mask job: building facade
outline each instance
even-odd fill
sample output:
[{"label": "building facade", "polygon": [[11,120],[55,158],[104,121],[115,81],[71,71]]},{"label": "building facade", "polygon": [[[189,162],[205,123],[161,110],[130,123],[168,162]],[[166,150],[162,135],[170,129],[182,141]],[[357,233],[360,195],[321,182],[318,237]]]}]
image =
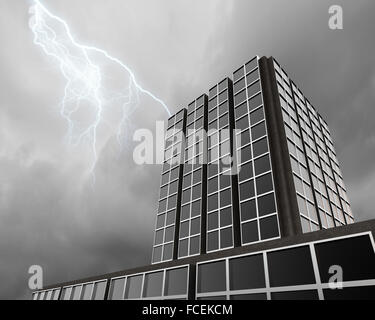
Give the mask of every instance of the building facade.
[{"label": "building facade", "polygon": [[[144,267],[47,287],[34,293],[33,298],[38,300],[153,299],[277,299],[332,299],[375,298],[375,247],[374,242],[375,220],[355,224],[328,126],[326,122],[274,58],[255,57],[235,70],[231,78],[225,78],[174,115],[168,119],[155,230],[151,265]],[[335,288],[331,280],[336,271],[343,273],[342,288]]]}]

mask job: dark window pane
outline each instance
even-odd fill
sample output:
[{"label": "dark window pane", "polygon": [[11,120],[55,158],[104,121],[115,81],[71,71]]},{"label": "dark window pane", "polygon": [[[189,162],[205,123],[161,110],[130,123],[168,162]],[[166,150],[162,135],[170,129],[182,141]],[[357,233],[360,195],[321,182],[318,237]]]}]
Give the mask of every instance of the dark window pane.
[{"label": "dark window pane", "polygon": [[231,184],[231,176],[228,174],[224,174],[220,175],[220,188],[222,189],[230,186]]},{"label": "dark window pane", "polygon": [[160,262],[162,257],[162,246],[158,246],[153,249],[153,263]]},{"label": "dark window pane", "polygon": [[168,209],[171,209],[176,207],[177,199],[177,195],[175,195],[168,198]]},{"label": "dark window pane", "polygon": [[226,291],[226,274],[225,261],[219,261],[211,263],[204,264],[198,265],[198,286],[197,291],[200,293],[209,292]]},{"label": "dark window pane", "polygon": [[275,292],[271,293],[271,300],[319,300],[318,292],[315,290],[303,290],[301,291],[297,291],[279,292]]},{"label": "dark window pane", "polygon": [[241,164],[241,166],[239,166],[239,181],[241,182],[250,178],[253,177],[253,165],[251,161],[245,164]]},{"label": "dark window pane", "polygon": [[236,121],[236,129],[241,130],[243,130],[249,128],[249,121],[248,116],[245,116],[239,120]]},{"label": "dark window pane", "polygon": [[228,226],[232,224],[232,209],[233,208],[229,207],[222,210],[220,210],[220,227],[223,227]]},{"label": "dark window pane", "polygon": [[234,72],[233,76],[233,80],[234,82],[238,80],[239,79],[244,76],[244,68],[242,65],[242,67],[238,69],[238,70]]},{"label": "dark window pane", "polygon": [[252,219],[256,217],[257,216],[255,200],[251,200],[249,201],[248,201],[241,203],[240,208],[241,206],[241,221],[244,221]]},{"label": "dark window pane", "polygon": [[267,239],[277,237],[279,236],[278,225],[278,223],[276,215],[275,216],[271,216],[266,218],[261,219],[260,222],[261,239]]},{"label": "dark window pane", "polygon": [[249,145],[245,146],[245,147],[241,149],[241,162],[245,162],[251,159],[252,156],[251,145]]},{"label": "dark window pane", "polygon": [[219,83],[219,89],[218,91],[220,92],[228,87],[228,79],[225,79]]},{"label": "dark window pane", "polygon": [[187,290],[188,269],[186,266],[185,268],[181,268],[169,270],[166,271],[165,288],[165,294],[166,296],[187,294]]},{"label": "dark window pane", "polygon": [[191,220],[191,226],[190,235],[195,235],[200,233],[200,218],[196,218]]},{"label": "dark window pane", "polygon": [[238,92],[245,87],[245,78],[242,78],[242,79],[234,84],[234,93],[237,93]]},{"label": "dark window pane", "polygon": [[259,195],[273,190],[272,179],[270,172],[269,174],[264,175],[256,179],[257,193]]},{"label": "dark window pane", "polygon": [[236,106],[241,103],[245,101],[246,99],[246,90],[244,90],[239,93],[235,95],[234,99],[235,103]]},{"label": "dark window pane", "polygon": [[201,181],[202,179],[202,170],[200,169],[196,171],[193,174],[193,184],[195,184]]},{"label": "dark window pane", "polygon": [[255,70],[249,74],[248,74],[246,78],[247,78],[247,83],[250,84],[259,78],[258,69]]},{"label": "dark window pane", "polygon": [[207,241],[208,251],[217,250],[218,248],[218,231],[214,231],[207,234]]},{"label": "dark window pane", "polygon": [[165,229],[162,229],[155,232],[155,245],[161,244],[163,242],[164,230]]},{"label": "dark window pane", "polygon": [[253,59],[246,64],[246,72],[249,72],[258,66],[258,63],[257,58],[255,58]]},{"label": "dark window pane", "polygon": [[267,138],[264,138],[254,143],[253,146],[254,157],[261,155],[269,151],[268,150]]},{"label": "dark window pane", "polygon": [[232,228],[230,227],[231,228],[222,229],[220,232],[220,238],[221,246],[219,247],[224,248],[231,247],[233,244]]},{"label": "dark window pane", "polygon": [[182,199],[182,203],[185,203],[190,201],[191,197],[191,190],[190,188],[183,191]]},{"label": "dark window pane", "polygon": [[265,122],[262,122],[251,128],[252,139],[255,140],[266,135],[266,131]]},{"label": "dark window pane", "polygon": [[201,209],[200,205],[201,201],[199,200],[196,201],[192,203],[192,208],[191,217],[195,217],[200,215],[201,213]]},{"label": "dark window pane", "polygon": [[208,214],[208,230],[212,230],[218,228],[218,212],[215,212]]},{"label": "dark window pane", "polygon": [[260,90],[260,82],[258,81],[252,84],[247,88],[248,94],[249,98],[250,97],[259,92]]},{"label": "dark window pane", "polygon": [[218,194],[214,194],[208,197],[208,211],[214,210],[218,208]]},{"label": "dark window pane", "polygon": [[200,254],[199,246],[200,248],[200,237],[198,236],[194,237],[193,236],[190,240],[190,255]]},{"label": "dark window pane", "polygon": [[146,297],[157,297],[162,295],[163,274],[163,272],[154,272],[156,273],[146,274],[145,276],[145,280],[143,296]]},{"label": "dark window pane", "polygon": [[201,184],[199,184],[193,187],[192,196],[192,200],[194,200],[200,198],[201,198]]},{"label": "dark window pane", "polygon": [[371,244],[369,236],[365,235],[366,236],[355,237],[316,244],[315,247],[319,268],[322,283],[327,283],[333,274],[328,273],[330,266],[337,265],[341,266],[343,270],[343,281],[349,281],[373,279],[375,278],[375,259],[374,250]]},{"label": "dark window pane", "polygon": [[236,258],[229,261],[229,266],[230,288],[232,290],[253,289],[265,287],[265,277],[263,259],[263,254],[254,255],[245,257]]},{"label": "dark window pane", "polygon": [[125,298],[128,299],[134,299],[139,298],[141,297],[142,281],[143,276],[141,275],[138,276],[128,277],[126,283]]},{"label": "dark window pane", "polygon": [[209,164],[208,167],[208,176],[211,177],[217,174],[218,172],[218,164]]},{"label": "dark window pane", "polygon": [[254,242],[259,240],[258,230],[257,221],[251,221],[253,222],[248,222],[243,224],[242,227],[242,240],[243,244]]},{"label": "dark window pane", "polygon": [[264,119],[264,116],[263,107],[261,107],[254,111],[250,114],[250,120],[252,125],[259,122],[260,121]]},{"label": "dark window pane", "polygon": [[213,178],[209,180],[208,181],[208,193],[210,193],[214,192],[218,190],[218,178],[216,177],[214,178]]},{"label": "dark window pane", "polygon": [[236,119],[238,119],[242,116],[246,114],[247,114],[247,103],[245,102],[243,103],[237,107],[236,106],[235,113]]},{"label": "dark window pane", "polygon": [[169,260],[171,260],[173,256],[173,243],[169,243],[169,244],[164,245],[163,255],[163,259],[164,261]]},{"label": "dark window pane", "polygon": [[230,300],[267,300],[267,296],[266,293],[257,293],[255,294],[248,294],[236,295],[232,295],[230,298]]},{"label": "dark window pane", "polygon": [[227,90],[222,92],[219,94],[219,104],[226,100],[227,98]]},{"label": "dark window pane", "polygon": [[[341,289],[334,289],[336,290],[329,289],[325,289],[324,288],[323,293],[325,300],[374,300],[375,294],[375,286],[363,286],[359,287],[348,287]],[[345,273],[344,271],[344,275],[345,277]]]},{"label": "dark window pane", "polygon": [[267,172],[271,170],[270,163],[269,155],[265,155],[267,156],[264,156],[255,160],[254,163],[256,176],[257,175]]},{"label": "dark window pane", "polygon": [[258,198],[258,207],[259,215],[261,216],[273,213],[277,210],[276,209],[274,195],[273,193]]},{"label": "dark window pane", "polygon": [[172,226],[165,229],[165,237],[164,242],[169,242],[173,240],[174,238],[174,226]]},{"label": "dark window pane", "polygon": [[182,221],[188,219],[190,216],[190,205],[186,205],[182,207],[181,212],[181,219]]},{"label": "dark window pane", "polygon": [[249,110],[250,112],[255,109],[262,104],[262,100],[261,93],[259,93],[259,94],[253,97],[249,100]]},{"label": "dark window pane", "polygon": [[240,199],[243,200],[249,198],[254,197],[255,193],[254,192],[254,181],[252,180],[248,181],[247,181],[241,184],[240,185]]},{"label": "dark window pane", "polygon": [[167,214],[167,218],[166,225],[169,225],[174,223],[175,221],[175,210],[171,210],[173,211],[168,211]]},{"label": "dark window pane", "polygon": [[250,142],[250,134],[249,130],[245,130],[239,135],[238,135],[236,139],[237,143],[237,147],[239,148],[246,145]]},{"label": "dark window pane", "polygon": [[210,296],[208,297],[198,297],[197,300],[226,300],[226,296]]},{"label": "dark window pane", "polygon": [[157,229],[163,227],[164,227],[165,223],[165,217],[166,215],[164,214],[160,214],[162,215],[158,215],[157,218],[157,223],[156,227]]},{"label": "dark window pane", "polygon": [[185,221],[180,224],[180,238],[183,238],[188,236],[189,234],[189,221]]},{"label": "dark window pane", "polygon": [[184,240],[179,241],[179,257],[183,257],[188,255],[188,239],[184,239]]},{"label": "dark window pane", "polygon": [[220,206],[223,207],[231,204],[231,189],[229,188],[224,191],[220,192]]},{"label": "dark window pane", "polygon": [[270,283],[271,287],[300,285],[309,284],[315,284],[315,279],[309,247],[304,246],[295,248],[278,251],[275,251],[267,253],[268,264]]}]

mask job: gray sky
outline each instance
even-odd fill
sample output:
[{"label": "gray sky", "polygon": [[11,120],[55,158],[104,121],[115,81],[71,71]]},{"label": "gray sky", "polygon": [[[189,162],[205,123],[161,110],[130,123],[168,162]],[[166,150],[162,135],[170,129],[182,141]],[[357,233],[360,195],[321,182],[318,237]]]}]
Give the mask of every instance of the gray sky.
[{"label": "gray sky", "polygon": [[[65,19],[79,42],[101,47],[128,64],[135,72],[140,83],[165,101],[173,112],[177,111],[256,54],[275,56],[327,121],[331,129],[355,218],[361,220],[374,218],[375,156],[375,107],[374,20],[375,4],[374,0],[344,1],[271,0],[261,1],[239,0],[168,0],[148,1],[51,0],[45,2],[51,11]],[[52,283],[139,266],[150,262],[153,231],[158,193],[160,166],[136,166],[132,159],[132,144],[120,152],[113,131],[101,128],[95,186],[87,172],[90,154],[84,144],[77,147],[69,146],[64,139],[68,124],[59,116],[58,105],[63,95],[64,80],[54,60],[43,55],[41,49],[33,44],[33,37],[28,25],[30,0],[18,1],[0,0],[0,283],[0,298],[28,298],[27,271],[30,265],[37,264],[43,266],[45,283]],[[155,120],[167,118],[160,106],[144,98],[132,119],[132,128],[152,128]],[[342,4],[344,14],[344,30],[331,31],[328,27],[328,7],[333,4]]]}]

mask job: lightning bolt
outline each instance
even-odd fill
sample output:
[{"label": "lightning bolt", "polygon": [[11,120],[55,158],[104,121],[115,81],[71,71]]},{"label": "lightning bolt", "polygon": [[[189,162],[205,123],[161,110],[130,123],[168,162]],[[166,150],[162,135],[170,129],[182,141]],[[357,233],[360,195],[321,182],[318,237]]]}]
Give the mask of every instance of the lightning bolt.
[{"label": "lightning bolt", "polygon": [[[97,160],[97,144],[98,128],[100,124],[105,122],[103,118],[103,112],[115,101],[120,101],[121,109],[121,117],[117,131],[117,138],[120,144],[126,136],[126,127],[129,122],[129,116],[140,102],[140,95],[147,95],[163,107],[170,117],[171,114],[166,104],[152,93],[144,88],[137,82],[134,72],[124,63],[111,55],[103,49],[78,43],[74,38],[67,22],[47,9],[39,0],[34,0],[34,4],[30,9],[31,16],[29,26],[34,35],[34,43],[42,48],[43,52],[57,61],[61,72],[66,80],[63,97],[60,106],[60,114],[68,123],[67,139],[70,144],[77,145],[84,141],[88,141],[93,155],[93,160],[89,170],[93,174]],[[104,98],[108,92],[108,88],[102,83],[105,76],[103,68],[95,61],[98,55],[119,67],[126,74],[127,82],[120,92],[110,92],[111,99]],[[90,110],[94,116],[86,125],[74,117],[83,110]]]}]

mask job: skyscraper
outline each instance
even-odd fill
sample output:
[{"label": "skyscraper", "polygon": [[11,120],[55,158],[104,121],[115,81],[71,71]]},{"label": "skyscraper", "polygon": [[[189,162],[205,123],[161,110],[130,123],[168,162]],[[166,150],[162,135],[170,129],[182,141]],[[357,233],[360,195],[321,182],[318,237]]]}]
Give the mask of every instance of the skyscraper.
[{"label": "skyscraper", "polygon": [[[177,148],[168,142],[176,140],[174,134],[167,134],[165,154],[152,263],[191,256],[282,237],[345,225],[354,222],[342,177],[327,124],[274,58],[254,58],[233,72],[233,79],[224,79],[209,90],[209,96],[203,95],[169,119],[168,133],[176,127],[184,134]],[[169,167],[172,156],[172,150],[177,151],[180,160],[171,171]],[[174,223],[167,219],[168,215],[175,217]]]},{"label": "skyscraper", "polygon": [[210,89],[208,95],[203,94],[168,119],[158,207],[151,265],[46,287],[33,293],[33,298],[38,300],[153,299],[264,299],[375,299],[375,220],[355,223],[353,217],[329,129],[326,122],[274,58],[255,57],[235,71],[232,78],[225,78]]}]

